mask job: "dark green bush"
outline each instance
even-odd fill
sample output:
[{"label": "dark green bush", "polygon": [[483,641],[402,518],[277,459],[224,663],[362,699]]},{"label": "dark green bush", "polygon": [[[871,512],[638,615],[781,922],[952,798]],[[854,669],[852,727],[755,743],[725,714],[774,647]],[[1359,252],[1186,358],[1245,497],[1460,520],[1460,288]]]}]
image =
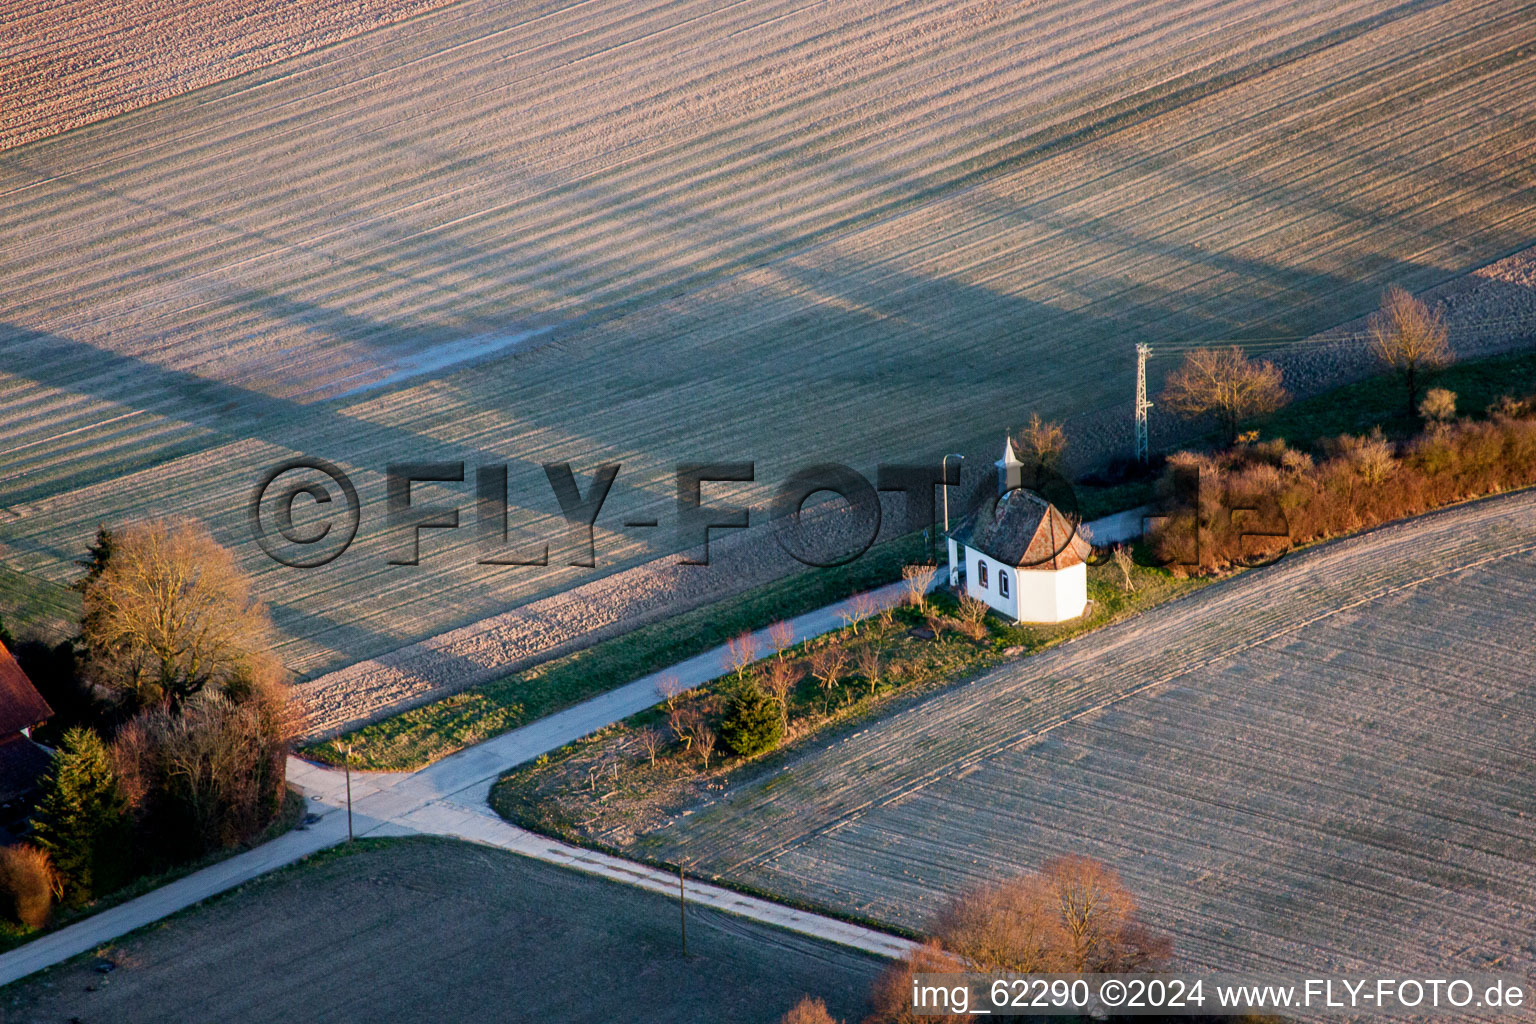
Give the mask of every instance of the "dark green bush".
[{"label": "dark green bush", "polygon": [[742,756],[750,756],[774,748],[782,737],[783,723],[778,705],[754,680],[748,679],[732,691],[719,730],[722,739],[733,752]]}]

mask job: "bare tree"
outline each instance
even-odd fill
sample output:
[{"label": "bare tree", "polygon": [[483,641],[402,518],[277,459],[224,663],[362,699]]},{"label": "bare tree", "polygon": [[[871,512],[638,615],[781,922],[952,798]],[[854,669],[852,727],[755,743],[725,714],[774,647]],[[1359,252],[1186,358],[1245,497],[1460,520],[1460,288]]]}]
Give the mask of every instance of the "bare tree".
[{"label": "bare tree", "polygon": [[736,674],[738,681],[742,679],[747,668],[757,659],[758,647],[756,639],[751,632],[744,631],[727,641],[727,660],[732,671]]},{"label": "bare tree", "polygon": [[1149,932],[1137,920],[1137,902],[1123,884],[1117,873],[1101,862],[1080,855],[1051,859],[1042,868],[1041,875],[1056,901],[1066,933],[1070,939],[1071,969],[1086,973],[1106,973],[1154,970],[1163,967],[1173,952],[1170,939]]},{"label": "bare tree", "polygon": [[1431,311],[1418,299],[1401,287],[1393,285],[1385,291],[1379,310],[1370,318],[1370,330],[1376,357],[1400,376],[1405,387],[1407,415],[1413,416],[1417,407],[1419,392],[1426,378],[1454,362],[1454,355],[1448,343],[1446,328],[1439,310]]},{"label": "bare tree", "polygon": [[708,770],[711,759],[718,742],[718,735],[712,727],[704,723],[700,723],[694,730],[695,746],[702,758],[704,770]]},{"label": "bare tree", "polygon": [[696,729],[701,722],[701,717],[695,709],[684,707],[674,707],[668,714],[668,727],[677,742],[683,745],[685,752],[691,751]]},{"label": "bare tree", "polygon": [[1134,562],[1131,552],[1125,545],[1121,544],[1114,547],[1112,554],[1116,566],[1122,574],[1122,585],[1125,592],[1129,594],[1135,591],[1135,584],[1131,574]]},{"label": "bare tree", "polygon": [[867,593],[861,593],[852,598],[841,614],[844,624],[851,628],[853,635],[857,637],[860,626],[878,612],[878,606],[874,599]]},{"label": "bare tree", "polygon": [[946,948],[983,971],[1058,972],[1071,970],[1071,940],[1045,879],[1038,875],[1028,875],[964,892],[941,909],[931,930]]},{"label": "bare tree", "polygon": [[781,620],[770,625],[768,632],[769,639],[779,660],[783,660],[788,649],[794,645],[794,629],[787,621]]},{"label": "bare tree", "polygon": [[799,667],[793,661],[775,660],[770,664],[762,682],[763,688],[779,706],[782,726],[787,730],[788,724],[787,708],[789,696],[801,675]]},{"label": "bare tree", "polygon": [[678,697],[687,689],[675,675],[667,675],[658,682],[657,689],[658,695],[662,697],[663,706],[669,713],[675,709]]},{"label": "bare tree", "polygon": [[1062,467],[1068,442],[1064,428],[1057,422],[1042,420],[1038,413],[1031,413],[1029,426],[1020,435],[1017,454],[1025,464],[1056,471]]},{"label": "bare tree", "polygon": [[938,565],[922,564],[914,564],[903,567],[902,577],[905,584],[907,601],[921,611],[927,609],[927,594],[938,572]]},{"label": "bare tree", "polygon": [[1290,398],[1282,385],[1282,372],[1270,362],[1249,360],[1237,346],[1223,349],[1198,349],[1189,353],[1181,367],[1169,377],[1160,400],[1174,412],[1187,418],[1214,414],[1229,445],[1235,441],[1240,422],[1250,417],[1271,412],[1283,405]]},{"label": "bare tree", "polygon": [[1153,970],[1163,966],[1171,954],[1171,943],[1139,925],[1136,902],[1115,873],[1104,864],[1086,857],[1066,857],[1049,860],[1040,872],[981,887],[962,894],[943,908],[935,920],[932,932],[946,949],[985,971],[1086,973]]},{"label": "bare tree", "polygon": [[94,682],[129,695],[142,707],[168,698],[178,702],[207,687],[243,691],[280,680],[283,669],[271,652],[272,629],[265,607],[253,598],[247,578],[237,569],[233,557],[199,525],[189,522],[154,521],[132,525],[113,535],[111,554],[104,567],[85,589],[83,630],[89,678]]},{"label": "bare tree", "polygon": [[860,649],[856,658],[856,663],[860,674],[868,685],[871,697],[875,693],[880,683],[882,668],[880,653],[873,645],[866,645]]},{"label": "bare tree", "polygon": [[832,698],[847,667],[847,653],[841,646],[830,645],[817,650],[810,658],[810,670],[824,696],[824,713],[829,714]]},{"label": "bare tree", "polygon": [[650,765],[654,767],[657,754],[664,742],[664,733],[654,728],[647,727],[638,731],[636,738],[641,750],[646,754]]}]

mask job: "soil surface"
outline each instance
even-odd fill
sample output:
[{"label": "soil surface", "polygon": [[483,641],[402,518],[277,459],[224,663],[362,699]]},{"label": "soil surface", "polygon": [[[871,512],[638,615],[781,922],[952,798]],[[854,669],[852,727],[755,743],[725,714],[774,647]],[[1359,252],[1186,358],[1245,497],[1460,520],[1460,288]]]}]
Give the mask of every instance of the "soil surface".
[{"label": "soil surface", "polygon": [[444,840],[410,839],[339,854],[272,875],[116,943],[104,953],[117,968],[101,974],[97,957],[86,956],[0,991],[0,1023],[21,1024],[67,1021],[157,1024],[171,1019],[242,1024],[304,1022],[578,1021],[671,1024],[773,1024],[804,994],[818,994],[843,1019],[861,1018],[869,982],[885,966],[878,959],[701,908],[689,909],[687,960],[679,952],[679,911],[675,901],[486,847]]},{"label": "soil surface", "polygon": [[277,0],[108,0],[35,2],[8,0],[0,8],[0,24],[5,26],[4,74],[0,76],[0,150],[78,127],[335,43],[448,3],[453,0],[306,0],[302,4]]},{"label": "soil surface", "polygon": [[[365,662],[318,703],[323,717],[407,703],[737,585],[668,576],[677,541],[675,467],[682,461],[754,461],[753,483],[706,487],[709,504],[749,503],[759,524],[778,485],[808,463],[932,463],[955,451],[983,472],[1006,429],[1039,414],[1067,421],[1075,458],[1091,461],[1129,448],[1135,341],[1153,345],[1153,394],[1183,343],[1306,337],[1367,314],[1388,282],[1429,292],[1529,248],[1535,238],[1536,7],[1531,0],[1178,0],[1174,2],[861,0],[570,4],[463,0],[0,155],[0,562],[29,579],[67,584],[98,524],[169,515],[196,517],[233,551],[273,610],[285,663],[303,680]],[[357,486],[361,527],[346,554],[313,571],[274,563],[251,530],[250,496],[265,471],[302,453],[339,465]],[[1464,353],[1529,341],[1529,323],[1490,314],[1531,309],[1530,261],[1487,273],[1447,301]],[[464,462],[464,483],[419,486],[420,501],[460,508],[461,528],[422,530],[420,565],[399,565],[415,535],[390,525],[385,474],[391,463]],[[598,525],[596,565],[573,567],[544,465],[566,460],[585,489],[597,464],[623,465]],[[513,543],[551,542],[547,566],[481,563],[475,481],[479,465],[506,466]],[[188,41],[199,32],[149,5],[51,5],[34,16],[124,45],[165,22]],[[1359,341],[1345,352],[1311,344],[1284,358],[1296,389],[1364,371]],[[23,34],[27,67],[92,51],[65,31]],[[317,17],[363,4],[252,6],[247,20]],[[1154,408],[1154,442],[1176,440],[1176,424]],[[224,17],[231,5],[214,2],[186,17]]]}]

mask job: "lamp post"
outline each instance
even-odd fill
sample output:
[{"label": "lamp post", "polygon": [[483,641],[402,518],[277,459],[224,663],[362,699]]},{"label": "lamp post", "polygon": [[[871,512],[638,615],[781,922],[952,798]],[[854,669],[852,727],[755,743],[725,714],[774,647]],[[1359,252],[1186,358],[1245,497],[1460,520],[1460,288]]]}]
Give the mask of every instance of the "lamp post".
[{"label": "lamp post", "polygon": [[947,460],[951,458],[958,458],[963,464],[964,456],[958,453],[952,453],[944,456],[941,462],[941,477],[944,490],[944,528],[947,535],[950,528],[948,506]]},{"label": "lamp post", "polygon": [[353,750],[352,744],[348,743],[344,749],[344,768],[346,783],[347,820],[348,824],[348,842],[353,842],[352,800],[350,782],[350,762]]}]

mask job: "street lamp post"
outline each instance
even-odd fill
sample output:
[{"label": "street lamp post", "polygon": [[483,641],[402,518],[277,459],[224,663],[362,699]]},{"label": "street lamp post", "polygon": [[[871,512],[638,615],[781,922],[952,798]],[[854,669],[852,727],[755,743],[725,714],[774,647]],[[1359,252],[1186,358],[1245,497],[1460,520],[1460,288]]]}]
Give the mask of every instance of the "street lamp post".
[{"label": "street lamp post", "polygon": [[[963,464],[964,456],[958,453],[945,454],[941,462],[941,485],[943,489],[944,527],[946,535],[946,553],[948,553],[949,545],[948,535],[950,528],[948,501],[948,494],[949,486],[947,474],[947,462],[949,458],[958,458]],[[949,584],[952,588],[957,585],[956,572],[953,559],[951,557],[949,572]],[[936,552],[933,560],[937,561]]]},{"label": "street lamp post", "polygon": [[347,819],[348,825],[348,843],[353,841],[352,800],[350,782],[350,762],[353,750],[352,744],[348,743],[344,748],[344,767],[346,786]]},{"label": "street lamp post", "polygon": [[947,535],[950,528],[948,505],[948,493],[947,462],[948,458],[958,458],[963,464],[964,456],[958,453],[952,453],[944,456],[941,462],[941,477],[944,490],[944,528]]}]

